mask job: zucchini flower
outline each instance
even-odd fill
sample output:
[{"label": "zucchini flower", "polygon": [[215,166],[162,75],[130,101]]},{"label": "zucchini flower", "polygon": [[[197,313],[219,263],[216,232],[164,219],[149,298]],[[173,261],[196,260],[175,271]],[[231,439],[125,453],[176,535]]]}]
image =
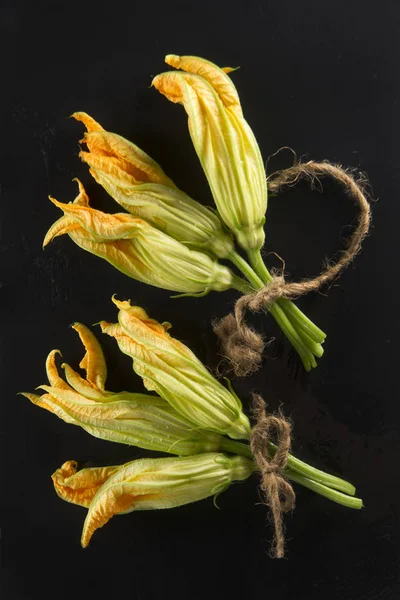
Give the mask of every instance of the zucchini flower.
[{"label": "zucchini flower", "polygon": [[65,464],[52,476],[58,496],[66,500],[89,508],[83,529],[81,541],[83,547],[87,547],[94,532],[105,524],[116,514],[124,514],[135,511],[174,508],[220,494],[227,489],[232,482],[245,480],[251,475],[254,469],[253,461],[241,456],[229,456],[219,453],[206,453],[189,457],[146,459],[135,460],[119,467],[89,468],[76,472],[76,464],[73,460]]},{"label": "zucchini flower", "polygon": [[131,305],[129,301],[120,302],[113,297],[113,301],[119,309],[118,324],[111,324],[104,321],[100,323],[103,332],[115,338],[121,351],[133,359],[133,370],[142,377],[146,389],[155,391],[163,398],[180,414],[189,420],[194,426],[237,439],[250,438],[250,424],[242,409],[242,404],[234,392],[227,389],[219,383],[188,347],[172,337],[168,332],[171,325],[165,322],[161,324],[150,318],[142,308]]},{"label": "zucchini flower", "polygon": [[89,151],[80,151],[80,158],[89,165],[92,176],[123,208],[136,217],[142,218],[156,228],[178,241],[195,248],[210,252],[221,258],[227,258],[233,249],[232,236],[226,229],[218,215],[212,210],[195,201],[177,187],[171,179],[167,177],[159,165],[137,146],[117,134],[106,131],[86,113],[80,112],[71,115],[76,119],[83,122],[87,129],[82,142],[86,144]]},{"label": "zucchini flower", "polygon": [[242,288],[242,281],[227,268],[205,253],[190,249],[176,240],[155,228],[145,221],[127,213],[107,214],[90,207],[88,197],[81,183],[78,181],[79,193],[73,203],[64,204],[50,197],[51,201],[64,212],[64,217],[55,222],[46,235],[44,242],[44,247],[56,237],[66,233],[80,247],[106,260],[123,273],[133,278],[157,287],[190,295],[204,295],[212,290],[221,291],[234,287],[238,289]]},{"label": "zucchini flower", "polygon": [[264,245],[264,233],[263,228],[267,206],[267,191],[266,176],[262,158],[257,142],[251,129],[243,116],[241,105],[236,89],[227,73],[234,69],[228,68],[222,69],[201,57],[168,55],[164,58],[168,65],[182,70],[164,73],[154,78],[153,85],[173,103],[182,103],[188,115],[189,131],[196,151],[208,180],[218,211],[223,221],[234,234],[240,246],[247,251],[259,250]]},{"label": "zucchini flower", "polygon": [[100,345],[91,331],[82,324],[76,323],[72,326],[78,333],[86,349],[86,353],[79,366],[88,372],[85,380],[67,364],[62,364],[65,374],[66,382],[59,375],[55,360],[58,350],[53,350],[49,355],[45,364],[50,386],[45,385],[39,386],[46,392],[42,396],[28,393],[23,393],[31,402],[55,414],[67,423],[77,425],[95,437],[105,440],[178,455],[188,455],[205,452],[225,450],[235,452],[235,442],[212,432],[201,430],[180,414],[166,401],[159,397],[147,394],[123,392],[117,393],[105,391],[104,387],[107,373],[105,359]]}]

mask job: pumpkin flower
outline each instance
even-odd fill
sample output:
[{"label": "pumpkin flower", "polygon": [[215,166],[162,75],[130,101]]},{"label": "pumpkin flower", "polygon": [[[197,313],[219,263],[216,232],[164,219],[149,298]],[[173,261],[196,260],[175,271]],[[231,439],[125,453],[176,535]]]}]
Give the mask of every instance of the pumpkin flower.
[{"label": "pumpkin flower", "polygon": [[[205,453],[189,457],[146,459],[135,460],[119,467],[109,467],[111,476],[107,477],[106,469],[85,469],[69,476],[64,481],[59,474],[55,489],[59,495],[70,502],[76,503],[86,507],[89,503],[89,510],[84,524],[81,541],[83,547],[87,547],[95,531],[106,524],[114,515],[142,510],[168,509],[181,506],[220,494],[227,489],[232,482],[246,480],[254,470],[254,461],[240,456],[229,456],[219,453]],[[97,488],[105,475],[106,481]],[[113,475],[111,469],[117,469]],[[89,501],[94,491],[94,497]]]},{"label": "pumpkin flower", "polygon": [[44,247],[56,237],[67,233],[78,246],[106,260],[115,267],[130,277],[154,286],[191,295],[203,295],[212,290],[221,291],[234,287],[241,290],[244,283],[227,268],[205,253],[190,249],[181,243],[152,226],[147,222],[128,213],[107,214],[89,207],[89,199],[82,185],[78,180],[79,193],[73,203],[64,204],[50,197],[53,203],[64,212],[64,217],[55,222],[46,235],[44,242]]},{"label": "pumpkin flower", "polygon": [[[257,468],[253,460],[245,457],[212,452],[177,458],[138,459],[122,465],[104,467],[86,468],[78,471],[76,461],[68,461],[51,476],[57,495],[66,501],[89,509],[84,525],[81,541],[83,548],[88,545],[95,531],[106,524],[114,515],[143,510],[166,509],[180,506],[220,494],[227,489],[232,482],[246,480]],[[283,472],[290,479],[338,503],[354,509],[359,509],[363,506],[360,499],[348,496],[288,469]],[[319,473],[329,479],[328,474]]]},{"label": "pumpkin flower", "polygon": [[103,353],[97,340],[90,330],[81,324],[77,323],[72,326],[79,334],[86,349],[86,354],[80,365],[88,373],[85,380],[67,364],[63,364],[66,382],[59,375],[55,361],[58,351],[54,350],[49,354],[46,364],[46,370],[50,385],[40,386],[46,392],[42,396],[26,393],[22,394],[36,405],[46,409],[70,424],[77,425],[95,437],[106,440],[135,446],[146,449],[180,455],[186,455],[221,450],[234,451],[235,443],[215,433],[201,430],[181,415],[167,402],[159,397],[146,394],[124,392],[116,393],[105,391],[106,365]]},{"label": "pumpkin flower", "polygon": [[159,165],[137,146],[117,134],[105,131],[97,122],[84,112],[78,112],[71,115],[76,119],[83,122],[87,130],[81,142],[87,145],[88,151],[80,151],[80,157],[90,168],[90,172],[94,178],[123,208],[136,217],[141,218],[176,240],[192,247],[210,252],[221,258],[227,258],[234,248],[231,234],[226,230],[220,218],[215,212],[199,203],[177,188],[173,181],[167,177]]},{"label": "pumpkin flower", "polygon": [[238,397],[218,382],[187,346],[172,337],[168,332],[171,326],[169,323],[159,323],[148,316],[144,309],[131,305],[129,301],[122,302],[112,298],[119,310],[118,324],[111,324],[104,321],[100,323],[103,332],[115,338],[121,351],[133,358],[133,370],[143,378],[146,389],[155,391],[163,398],[180,414],[186,418],[195,426],[237,439],[249,438],[250,424],[242,409],[242,405]]},{"label": "pumpkin flower", "polygon": [[189,56],[166,55],[165,62],[178,70],[161,74],[154,78],[153,85],[172,102],[182,104],[188,115],[189,132],[196,151],[207,178],[219,213],[223,221],[234,234],[240,246],[247,251],[259,250],[264,245],[264,233],[263,228],[267,206],[267,191],[266,176],[262,158],[257,142],[251,129],[244,118],[238,94],[228,74],[233,69],[229,68],[222,69],[205,59]]}]

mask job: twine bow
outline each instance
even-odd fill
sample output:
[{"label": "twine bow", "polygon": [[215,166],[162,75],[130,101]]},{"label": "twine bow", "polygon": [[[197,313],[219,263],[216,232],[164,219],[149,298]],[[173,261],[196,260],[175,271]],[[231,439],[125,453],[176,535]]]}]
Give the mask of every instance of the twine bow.
[{"label": "twine bow", "polygon": [[368,232],[371,218],[370,207],[364,189],[366,180],[358,179],[348,170],[343,169],[340,165],[336,165],[325,162],[310,161],[306,163],[298,162],[289,168],[275,173],[268,178],[268,187],[270,192],[276,194],[286,186],[291,186],[301,179],[309,179],[312,188],[319,176],[329,176],[342,184],[347,195],[354,200],[360,210],[357,224],[348,242],[347,247],[341,254],[336,263],[328,266],[317,277],[296,282],[286,283],[283,274],[275,276],[272,281],[260,290],[244,295],[237,300],[233,311],[214,325],[214,331],[220,339],[225,358],[229,361],[236,375],[242,377],[258,370],[261,364],[265,343],[263,337],[246,323],[245,316],[247,308],[255,312],[267,309],[279,298],[295,299],[312,291],[316,291],[339,275],[351,262],[361,249],[361,244]]},{"label": "twine bow", "polygon": [[[263,493],[265,504],[270,508],[275,532],[272,553],[274,557],[280,558],[284,556],[284,539],[282,515],[294,509],[295,505],[295,494],[291,485],[283,475],[283,470],[286,466],[291,444],[291,424],[281,415],[268,415],[266,411],[266,405],[261,395],[253,394],[254,405],[253,409],[256,423],[252,430],[250,442],[250,447],[261,475],[261,489]],[[269,458],[271,452],[269,446],[270,437],[274,434],[277,446],[274,456]]]}]

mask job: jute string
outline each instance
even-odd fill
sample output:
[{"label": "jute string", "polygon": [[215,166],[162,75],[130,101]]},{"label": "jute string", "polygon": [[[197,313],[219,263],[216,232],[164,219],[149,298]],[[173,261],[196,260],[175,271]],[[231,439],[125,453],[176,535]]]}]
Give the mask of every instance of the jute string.
[{"label": "jute string", "polygon": [[[286,466],[291,444],[291,424],[281,415],[268,415],[265,403],[261,396],[254,394],[253,399],[254,403],[253,410],[256,421],[251,433],[250,446],[261,475],[261,488],[264,498],[264,503],[270,508],[274,531],[274,537],[272,551],[272,557],[280,558],[284,557],[285,543],[283,528],[283,514],[294,509],[295,505],[295,494],[292,487],[283,474],[283,470]],[[277,448],[274,456],[269,458],[270,452],[268,443],[273,435]]]},{"label": "jute string", "polygon": [[313,188],[319,177],[329,176],[342,185],[346,193],[355,203],[359,210],[358,220],[352,234],[347,242],[347,247],[341,253],[338,260],[333,264],[328,265],[317,277],[289,283],[285,281],[284,274],[273,275],[273,280],[262,289],[242,296],[237,300],[233,312],[214,324],[214,331],[220,339],[224,355],[237,376],[243,377],[259,369],[265,344],[263,337],[245,322],[245,314],[247,309],[254,311],[267,310],[279,298],[295,299],[312,291],[316,291],[339,275],[351,262],[360,250],[362,242],[368,232],[371,218],[370,205],[366,197],[365,186],[366,180],[360,176],[356,177],[351,171],[337,165],[326,162],[309,161],[305,163],[298,162],[291,167],[274,173],[268,179],[268,190],[275,195],[285,187],[292,186],[301,179],[307,179]]}]

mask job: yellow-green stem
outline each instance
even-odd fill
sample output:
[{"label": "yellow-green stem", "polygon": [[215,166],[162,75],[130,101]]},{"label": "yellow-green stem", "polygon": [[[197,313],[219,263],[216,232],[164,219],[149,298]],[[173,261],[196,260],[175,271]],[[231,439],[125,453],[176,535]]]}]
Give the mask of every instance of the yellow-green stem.
[{"label": "yellow-green stem", "polygon": [[[317,366],[314,355],[318,356],[322,354],[322,348],[309,338],[308,334],[302,331],[297,323],[295,328],[287,315],[282,305],[282,300],[279,300],[268,309],[286,336],[292,344],[298,353],[307,371]],[[251,284],[255,290],[262,289],[264,283],[247,262],[236,252],[232,252],[229,258],[234,265],[238,268]]]},{"label": "yellow-green stem", "polygon": [[[322,485],[328,488],[340,491],[349,496],[354,496],[355,492],[355,487],[350,483],[340,478],[320,470],[302,461],[289,453],[285,474],[289,472],[302,479],[306,479]],[[221,441],[221,450],[235,454],[239,454],[248,458],[253,458],[251,450],[247,444],[223,437]],[[276,445],[271,442],[268,443],[271,456],[272,458],[276,451]],[[301,483],[300,479],[298,482]]]},{"label": "yellow-green stem", "polygon": [[353,509],[361,509],[363,506],[363,501],[359,498],[347,495],[335,489],[330,488],[320,483],[299,475],[288,469],[285,474],[289,479],[325,497],[334,502]]},{"label": "yellow-green stem", "polygon": [[[287,313],[294,317],[293,318],[316,343],[321,343],[326,339],[326,334],[311,321],[292,301],[285,299],[280,300],[281,305],[285,307]],[[263,260],[260,251],[249,251],[248,254],[249,260],[252,267],[264,284],[272,282],[273,278]]]}]

